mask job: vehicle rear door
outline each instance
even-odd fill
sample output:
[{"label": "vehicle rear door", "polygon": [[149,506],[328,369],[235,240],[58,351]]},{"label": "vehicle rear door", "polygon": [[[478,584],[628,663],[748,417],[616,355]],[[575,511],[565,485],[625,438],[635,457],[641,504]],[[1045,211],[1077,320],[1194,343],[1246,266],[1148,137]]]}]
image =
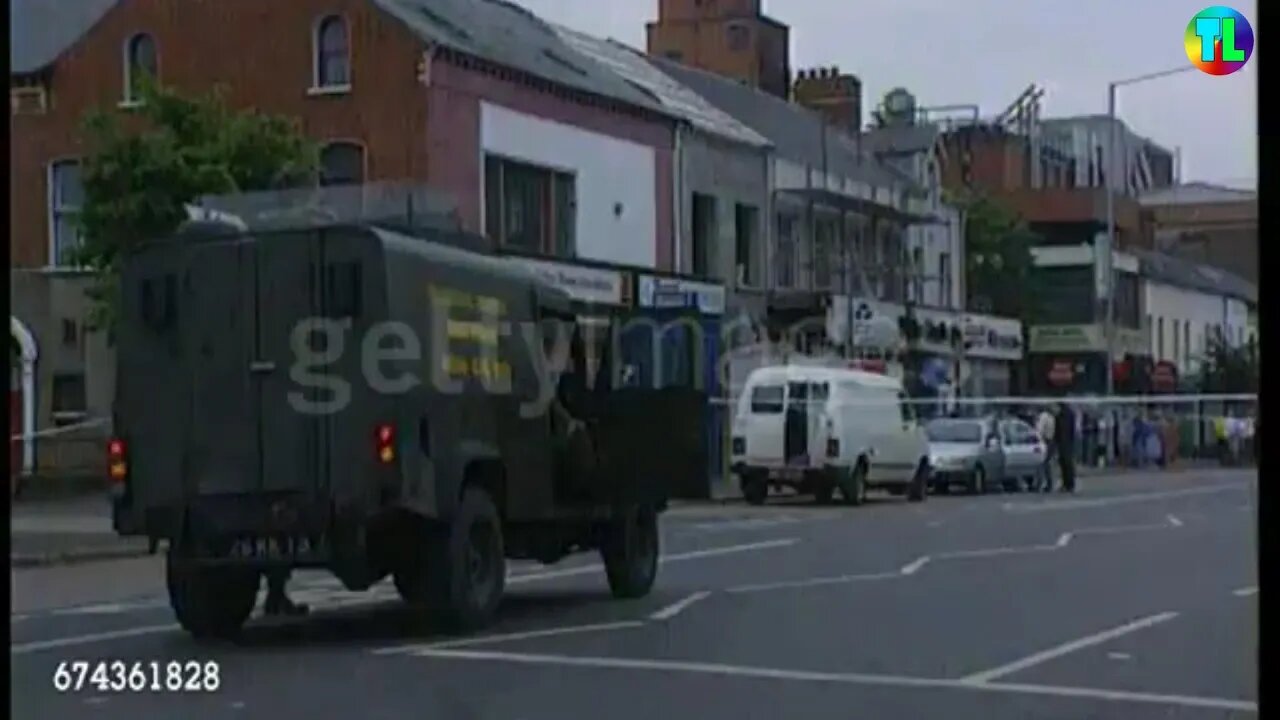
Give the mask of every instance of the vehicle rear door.
[{"label": "vehicle rear door", "polygon": [[746,461],[749,465],[762,466],[780,466],[785,460],[784,451],[786,388],[782,383],[768,383],[749,386],[746,390],[748,397],[735,421],[736,425],[734,434],[744,440]]}]

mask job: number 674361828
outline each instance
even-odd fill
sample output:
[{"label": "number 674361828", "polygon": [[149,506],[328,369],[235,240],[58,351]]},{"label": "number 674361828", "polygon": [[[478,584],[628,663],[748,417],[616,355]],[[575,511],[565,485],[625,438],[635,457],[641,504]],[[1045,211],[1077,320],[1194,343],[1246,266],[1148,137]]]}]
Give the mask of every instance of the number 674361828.
[{"label": "number 674361828", "polygon": [[220,666],[217,661],[146,661],[98,660],[92,661],[73,660],[60,662],[54,672],[52,680],[56,692],[143,693],[168,693],[215,692],[221,687]]}]

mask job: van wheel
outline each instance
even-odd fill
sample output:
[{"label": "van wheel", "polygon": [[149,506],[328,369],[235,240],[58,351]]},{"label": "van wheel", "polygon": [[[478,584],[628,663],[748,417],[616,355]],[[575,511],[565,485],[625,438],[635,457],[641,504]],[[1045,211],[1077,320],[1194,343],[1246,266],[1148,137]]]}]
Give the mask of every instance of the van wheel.
[{"label": "van wheel", "polygon": [[845,473],[841,488],[842,497],[846,505],[856,506],[865,504],[867,495],[866,474],[866,465],[860,462],[854,469]]},{"label": "van wheel", "polygon": [[395,575],[396,587],[409,602],[422,602],[430,612],[451,628],[464,631],[478,629],[489,622],[499,606],[504,591],[506,574],[505,553],[500,517],[488,492],[478,486],[466,488],[454,519],[445,527],[429,527],[425,541],[425,562],[420,566]]},{"label": "van wheel", "polygon": [[744,499],[748,504],[757,506],[763,505],[767,498],[768,494],[768,484],[766,479],[758,477],[747,477],[742,482],[742,488]]},{"label": "van wheel", "polygon": [[817,481],[818,483],[814,493],[817,503],[824,505],[831,503],[835,492],[835,488],[833,483],[825,477]]},{"label": "van wheel", "polygon": [[907,499],[911,502],[921,502],[927,499],[928,489],[928,483],[930,471],[927,462],[922,461],[919,465],[907,491]]},{"label": "van wheel", "polygon": [[181,627],[197,639],[225,639],[236,635],[250,616],[256,604],[260,579],[257,570],[232,566],[202,566],[191,563],[179,549],[170,546],[166,558],[166,583],[170,604]]},{"label": "van wheel", "polygon": [[600,550],[611,592],[616,599],[631,599],[643,597],[649,593],[656,579],[660,543],[656,511],[646,506],[634,505],[617,512],[605,528],[603,541]]},{"label": "van wheel", "polygon": [[987,487],[986,472],[982,465],[976,465],[969,479],[969,493],[975,495],[987,493]]}]

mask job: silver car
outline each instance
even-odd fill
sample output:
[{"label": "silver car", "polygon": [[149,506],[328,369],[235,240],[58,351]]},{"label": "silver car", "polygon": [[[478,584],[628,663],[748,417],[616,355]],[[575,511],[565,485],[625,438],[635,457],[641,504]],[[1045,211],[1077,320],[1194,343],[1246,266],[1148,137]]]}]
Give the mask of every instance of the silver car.
[{"label": "silver car", "polygon": [[925,428],[930,444],[931,485],[934,492],[948,493],[953,485],[962,485],[970,494],[980,494],[1003,485],[1005,477],[1005,460],[998,421],[993,418],[943,418],[930,421]]},{"label": "silver car", "polygon": [[1021,485],[1030,491],[1040,487],[1044,479],[1048,450],[1047,446],[1034,428],[1027,422],[1016,419],[1000,421],[1000,437],[1004,458],[1004,477],[1010,481],[1005,484]]}]

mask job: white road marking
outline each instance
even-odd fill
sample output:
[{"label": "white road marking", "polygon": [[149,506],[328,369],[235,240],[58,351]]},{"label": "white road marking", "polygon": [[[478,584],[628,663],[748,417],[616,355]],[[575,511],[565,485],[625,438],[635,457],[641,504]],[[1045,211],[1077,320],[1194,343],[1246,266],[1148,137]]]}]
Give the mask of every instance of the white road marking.
[{"label": "white road marking", "polygon": [[51,614],[61,616],[68,616],[94,614],[117,614],[126,612],[136,607],[137,603],[104,603],[100,604],[88,605],[61,609],[53,611]]},{"label": "white road marking", "polygon": [[804,588],[825,585],[843,584],[864,581],[876,581],[902,577],[899,571],[893,572],[844,575],[812,578],[794,581],[786,581],[738,586],[727,589],[726,592],[736,594],[749,593],[776,590]]},{"label": "white road marking", "polygon": [[1225,483],[1220,485],[1179,490],[1123,495],[1080,500],[1058,501],[1051,501],[1036,503],[1006,503],[1001,507],[1004,511],[1012,513],[1025,513],[1070,510],[1139,502],[1155,501],[1170,498],[1219,493],[1234,490],[1248,489],[1246,483]]},{"label": "white road marking", "polygon": [[698,591],[668,606],[657,611],[650,615],[650,620],[661,621],[669,620],[674,617],[695,603],[707,598],[711,593],[708,591]]},{"label": "white road marking", "polygon": [[11,645],[11,655],[15,655],[123,638],[162,633],[178,630],[180,626],[175,623],[171,624],[143,626],[118,630],[23,643]]},{"label": "white road marking", "polygon": [[1167,518],[1170,524],[1176,527],[1183,527],[1183,522],[1179,518],[1172,514],[1168,514]]},{"label": "white road marking", "polygon": [[1117,652],[1108,652],[1108,658],[1113,660],[1122,661],[1127,661],[1132,659],[1131,655],[1127,653]]},{"label": "white road marking", "polygon": [[230,703],[230,707],[235,710],[241,710],[245,708],[245,703],[241,701],[238,701]]},{"label": "white road marking", "polygon": [[[676,562],[767,549],[790,546],[800,542],[799,538],[786,538],[740,545],[712,548],[668,555],[659,558],[660,563]],[[537,573],[522,574],[507,580],[508,585],[565,577],[596,573],[603,570],[603,565],[597,563],[589,565]]]},{"label": "white road marking", "polygon": [[1104,643],[1111,640],[1176,618],[1179,614],[1175,612],[1164,612],[1128,623],[1124,625],[1063,644],[998,667],[973,674],[963,678],[960,682],[967,684],[983,684],[999,678],[1025,670],[1084,648]]},{"label": "white road marking", "polygon": [[931,521],[927,523],[927,527],[934,528],[940,527],[943,523],[942,521],[937,520]]},{"label": "white road marking", "polygon": [[1248,597],[1258,593],[1258,587],[1254,586],[1252,587],[1247,587],[1238,589],[1233,592],[1234,595],[1240,597]]},{"label": "white road marking", "polygon": [[690,526],[690,529],[706,532],[728,531],[756,529],[794,524],[801,522],[799,518],[785,517],[774,519],[767,519],[763,518],[734,521],[701,523]]},{"label": "white road marking", "polygon": [[531,665],[667,672],[837,684],[935,688],[968,691],[1039,695],[1242,711],[1257,712],[1257,702],[1244,700],[1024,684],[1000,683],[969,683],[963,681],[888,675],[807,671],[685,661],[607,657],[598,657],[457,650],[428,650],[417,651],[416,656],[433,659],[499,662]]},{"label": "white road marking", "polygon": [[1065,545],[1032,545],[956,551],[937,554],[938,559],[961,559],[978,558],[1031,553],[1054,551],[1059,549]]},{"label": "white road marking", "polygon": [[96,696],[87,698],[83,702],[87,705],[98,705],[107,703],[109,700],[109,698],[102,696]]},{"label": "white road marking", "polygon": [[913,575],[926,565],[931,560],[930,556],[923,556],[900,569],[899,573],[906,576]]},{"label": "white road marking", "polygon": [[376,655],[389,655],[420,654],[429,651],[488,644],[573,634],[637,628],[646,624],[641,621],[620,621],[616,622],[561,627],[494,635],[487,635],[428,643],[394,646],[370,651]]},{"label": "white road marking", "polygon": [[1057,541],[1056,546],[1060,548],[1065,547],[1070,543],[1074,535],[1070,532],[1066,532],[1059,536]]}]

